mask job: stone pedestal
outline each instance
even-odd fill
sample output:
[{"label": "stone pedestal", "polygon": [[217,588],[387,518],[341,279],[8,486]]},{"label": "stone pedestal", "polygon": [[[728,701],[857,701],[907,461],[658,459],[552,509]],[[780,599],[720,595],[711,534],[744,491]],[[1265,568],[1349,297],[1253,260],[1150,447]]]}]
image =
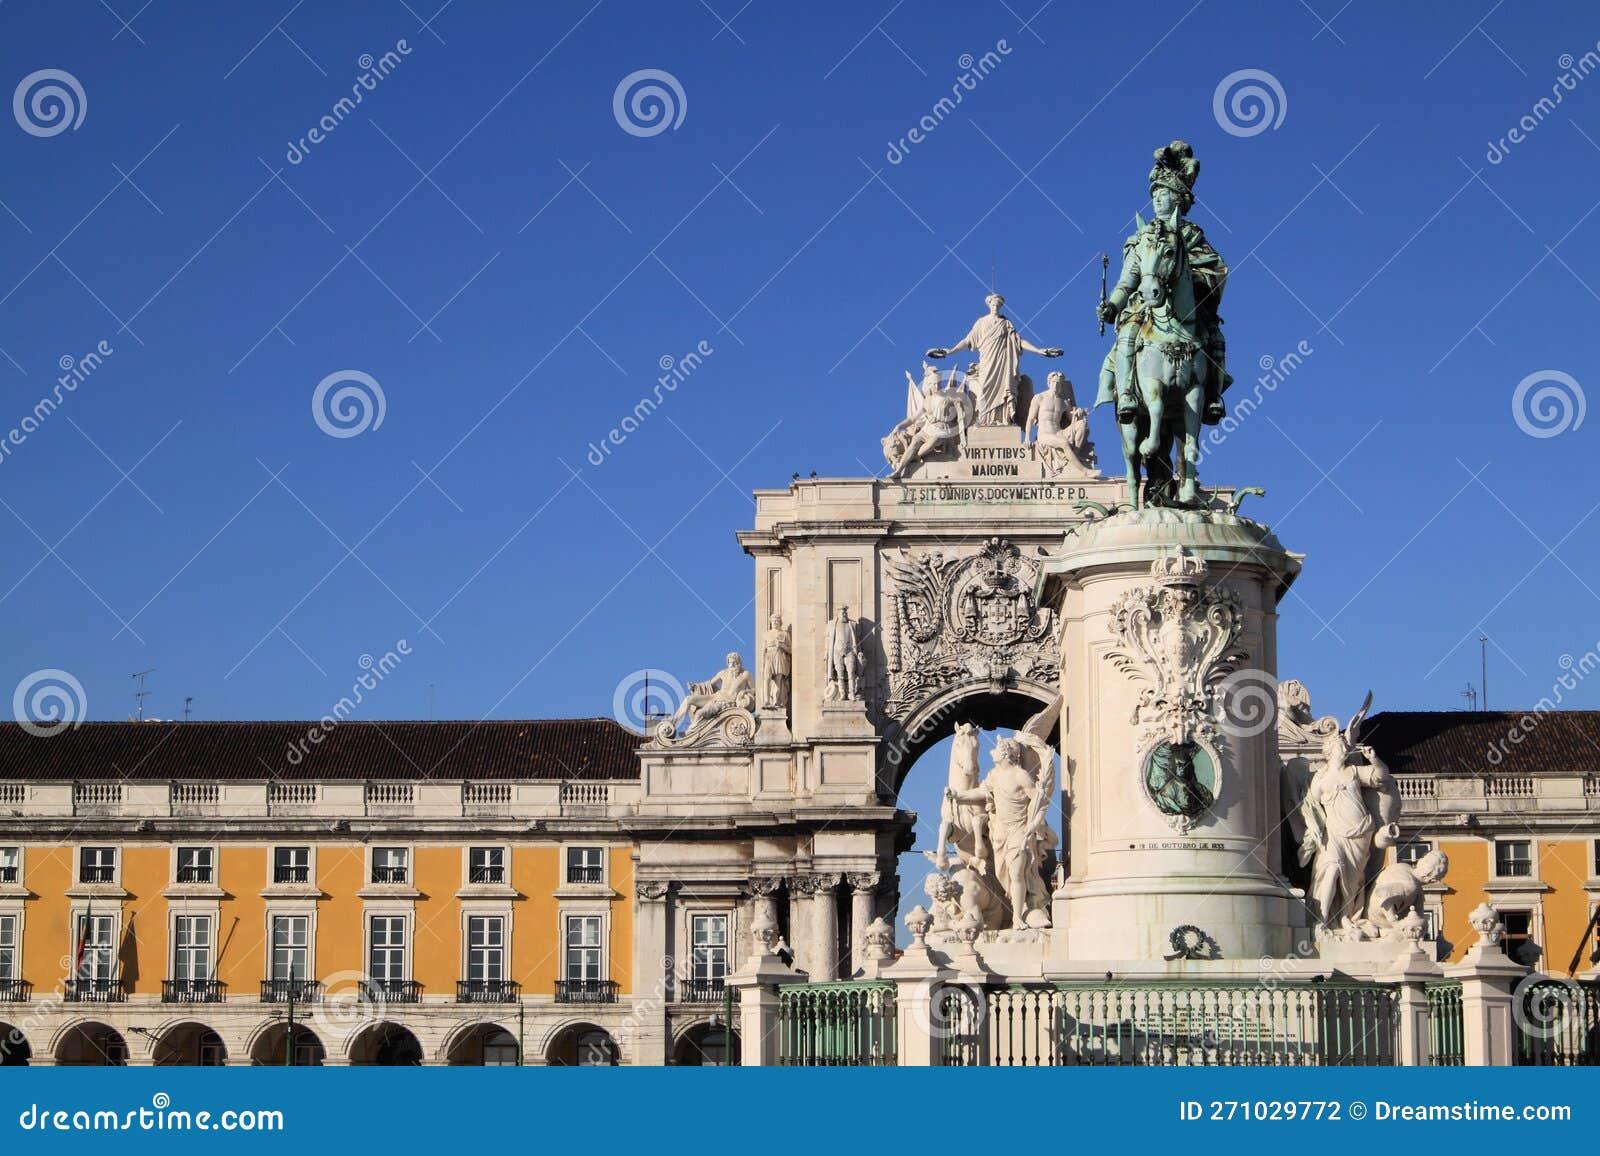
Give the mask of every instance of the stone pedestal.
[{"label": "stone pedestal", "polygon": [[806,977],[796,972],[775,955],[759,950],[741,968],[727,976],[725,983],[737,993],[740,1010],[740,1066],[775,1066],[779,1063],[778,986],[785,983],[801,982]]},{"label": "stone pedestal", "polygon": [[1514,1060],[1516,1026],[1513,1017],[1513,992],[1516,984],[1529,974],[1528,968],[1511,960],[1497,943],[1480,942],[1469,949],[1460,963],[1445,967],[1445,976],[1461,981],[1462,987],[1463,1060],[1467,1066],[1511,1066]]},{"label": "stone pedestal", "polygon": [[[1270,709],[1251,715],[1243,695],[1263,692],[1270,703],[1276,687],[1276,605],[1301,566],[1266,527],[1224,511],[1152,510],[1119,513],[1073,533],[1045,566],[1043,603],[1055,607],[1061,623],[1062,751],[1069,871],[1054,895],[1052,959],[1162,959],[1188,943],[1204,958],[1251,959],[1289,955],[1303,914],[1282,875],[1277,830],[1282,818],[1276,740]],[[1164,796],[1147,784],[1165,781],[1176,764],[1211,797],[1191,815],[1173,812],[1196,791]]]}]

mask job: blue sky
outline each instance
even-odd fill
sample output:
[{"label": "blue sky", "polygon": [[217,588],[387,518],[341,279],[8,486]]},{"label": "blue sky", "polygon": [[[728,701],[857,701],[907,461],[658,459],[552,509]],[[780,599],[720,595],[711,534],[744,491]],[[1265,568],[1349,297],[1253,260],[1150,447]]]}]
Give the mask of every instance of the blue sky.
[{"label": "blue sky", "polygon": [[[1098,252],[1117,247],[1143,201],[1151,149],[1183,136],[1203,161],[1197,219],[1233,269],[1224,311],[1238,398],[1261,366],[1305,345],[1304,361],[1208,459],[1208,481],[1268,488],[1253,510],[1309,559],[1280,620],[1280,673],[1306,679],[1322,709],[1347,711],[1370,686],[1380,708],[1456,709],[1488,635],[1491,705],[1531,704],[1600,637],[1594,434],[1600,418],[1579,422],[1600,312],[1600,75],[1572,81],[1556,108],[1533,110],[1600,40],[1600,14],[1586,4],[1164,3],[1125,6],[974,0],[959,3],[452,3],[37,3],[0,4],[0,77],[9,88],[42,69],[70,72],[84,95],[76,128],[0,123],[0,429],[15,429],[73,360],[105,343],[113,352],[0,462],[2,687],[48,667],[73,673],[95,719],[129,715],[136,671],[152,668],[150,712],[210,718],[316,717],[347,691],[364,655],[412,651],[364,705],[364,718],[425,717],[476,717],[608,715],[618,680],[645,666],[703,678],[730,647],[751,653],[751,567],[732,534],[752,521],[750,489],[871,468],[924,347],[956,341],[979,311],[992,259],[1012,315],[1086,388],[1106,347],[1094,330]],[[381,426],[332,438],[312,418],[317,383],[345,369],[370,375],[385,398]],[[683,118],[654,136],[623,131],[612,98],[624,76],[648,68],[672,74]],[[713,351],[658,412],[596,466],[587,456],[674,360],[704,344]],[[1218,85],[1243,69],[1271,74],[1275,114],[1259,133],[1215,113]],[[397,60],[323,140],[288,155],[363,75],[363,53]],[[892,150],[986,52],[997,62],[917,144]],[[1542,429],[1512,408],[1520,382],[1526,403],[1554,381],[1571,405]],[[1104,410],[1093,419],[1105,457],[1115,438]],[[1524,139],[1492,150],[1526,116]]]}]

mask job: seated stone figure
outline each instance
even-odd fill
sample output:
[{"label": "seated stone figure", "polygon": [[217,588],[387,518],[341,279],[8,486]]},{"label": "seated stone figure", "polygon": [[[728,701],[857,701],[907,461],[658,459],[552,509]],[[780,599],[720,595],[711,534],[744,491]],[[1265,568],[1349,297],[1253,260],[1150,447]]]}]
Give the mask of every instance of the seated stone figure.
[{"label": "seated stone figure", "polygon": [[741,656],[736,651],[726,654],[726,667],[706,682],[691,682],[688,693],[670,721],[675,729],[686,717],[691,731],[701,723],[709,720],[729,709],[738,708],[751,711],[755,704],[755,685],[751,674],[744,668]]},{"label": "seated stone figure", "polygon": [[1373,884],[1366,912],[1367,932],[1379,936],[1391,931],[1413,910],[1420,916],[1425,906],[1425,886],[1440,881],[1448,871],[1448,859],[1441,851],[1433,850],[1419,858],[1414,865],[1401,862],[1392,863],[1380,872]]}]

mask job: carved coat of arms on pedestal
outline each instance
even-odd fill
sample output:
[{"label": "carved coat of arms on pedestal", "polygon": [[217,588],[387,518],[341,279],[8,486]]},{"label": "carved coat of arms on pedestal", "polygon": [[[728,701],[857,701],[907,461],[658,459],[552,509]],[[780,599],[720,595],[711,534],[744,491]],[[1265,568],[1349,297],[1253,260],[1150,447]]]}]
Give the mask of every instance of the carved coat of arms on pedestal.
[{"label": "carved coat of arms on pedestal", "polygon": [[1245,620],[1236,594],[1223,588],[1206,586],[1206,561],[1180,547],[1176,553],[1158,559],[1151,567],[1152,584],[1128,591],[1113,605],[1109,626],[1119,645],[1105,654],[1125,676],[1145,684],[1133,713],[1139,772],[1148,798],[1174,828],[1185,833],[1216,799],[1222,766],[1218,751],[1221,704],[1218,687],[1248,656],[1236,644]]},{"label": "carved coat of arms on pedestal", "polygon": [[890,675],[888,714],[902,720],[929,696],[948,686],[979,679],[1002,683],[1015,676],[1054,688],[1060,675],[1053,643],[1053,612],[1036,604],[1033,593],[1040,568],[1013,544],[996,537],[972,555],[949,558],[940,553],[884,555],[884,564],[891,581],[884,637]]}]

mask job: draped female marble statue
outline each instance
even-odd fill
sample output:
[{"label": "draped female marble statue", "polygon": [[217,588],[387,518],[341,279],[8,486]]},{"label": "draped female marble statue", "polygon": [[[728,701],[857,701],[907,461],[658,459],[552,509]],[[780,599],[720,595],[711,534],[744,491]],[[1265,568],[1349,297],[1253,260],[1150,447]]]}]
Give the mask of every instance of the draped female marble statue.
[{"label": "draped female marble statue", "polygon": [[1323,739],[1323,762],[1313,775],[1300,808],[1306,831],[1298,851],[1301,865],[1312,864],[1310,896],[1323,929],[1329,933],[1361,938],[1368,934],[1362,923],[1367,904],[1368,866],[1374,852],[1393,845],[1398,839],[1399,793],[1393,777],[1371,746],[1356,744],[1359,728],[1371,704],[1371,693],[1342,733],[1336,730]]},{"label": "draped female marble statue", "polygon": [[927,356],[936,360],[964,350],[975,351],[979,356],[975,374],[969,370],[968,381],[977,394],[978,426],[1017,425],[1019,421],[1018,398],[1019,364],[1021,353],[1028,352],[1051,358],[1061,357],[1061,348],[1038,348],[1022,337],[1011,321],[1000,312],[1005,300],[1001,294],[991,293],[984,299],[989,311],[976,321],[962,341],[949,348],[938,347],[927,350]]}]

